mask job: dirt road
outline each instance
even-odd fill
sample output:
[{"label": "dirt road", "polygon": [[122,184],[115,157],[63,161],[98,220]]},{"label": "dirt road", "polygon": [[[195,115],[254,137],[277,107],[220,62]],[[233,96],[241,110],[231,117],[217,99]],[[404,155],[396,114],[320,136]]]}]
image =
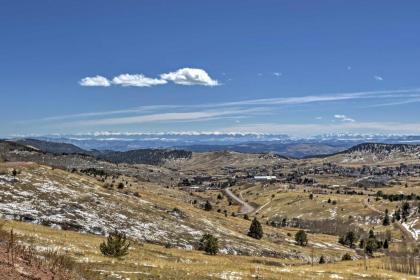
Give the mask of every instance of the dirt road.
[{"label": "dirt road", "polygon": [[234,202],[240,205],[241,205],[240,213],[237,214],[248,214],[254,211],[255,209],[255,208],[237,196],[228,188],[226,188],[225,190],[224,188],[224,193]]}]

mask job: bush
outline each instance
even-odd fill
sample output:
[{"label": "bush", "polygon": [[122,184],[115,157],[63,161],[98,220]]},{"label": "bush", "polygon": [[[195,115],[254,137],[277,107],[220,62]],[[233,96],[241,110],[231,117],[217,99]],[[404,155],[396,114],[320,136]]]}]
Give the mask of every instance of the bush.
[{"label": "bush", "polygon": [[263,230],[261,225],[259,221],[255,218],[254,218],[251,224],[248,232],[248,236],[249,236],[256,239],[261,239],[263,236]]},{"label": "bush", "polygon": [[128,254],[129,248],[131,244],[127,241],[126,236],[124,233],[118,232],[116,229],[114,232],[109,234],[106,241],[100,244],[100,249],[101,253],[105,256],[114,257],[122,257]]},{"label": "bush", "polygon": [[212,235],[210,234],[204,234],[200,241],[199,248],[197,249],[205,251],[207,254],[212,255],[216,255],[218,252],[218,239]]},{"label": "bush", "polygon": [[352,260],[352,258],[350,254],[348,253],[344,254],[342,257],[342,261],[347,261]]},{"label": "bush", "polygon": [[308,242],[308,240],[306,232],[303,230],[299,230],[295,235],[295,241],[296,241],[298,245],[302,246],[306,246]]}]

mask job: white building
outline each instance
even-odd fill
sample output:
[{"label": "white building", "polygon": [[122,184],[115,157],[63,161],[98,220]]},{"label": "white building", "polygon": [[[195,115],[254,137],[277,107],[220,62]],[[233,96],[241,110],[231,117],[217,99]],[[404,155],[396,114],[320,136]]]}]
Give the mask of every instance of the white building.
[{"label": "white building", "polygon": [[277,179],[276,176],[254,176],[254,179],[257,180],[269,181],[270,180],[275,180]]}]

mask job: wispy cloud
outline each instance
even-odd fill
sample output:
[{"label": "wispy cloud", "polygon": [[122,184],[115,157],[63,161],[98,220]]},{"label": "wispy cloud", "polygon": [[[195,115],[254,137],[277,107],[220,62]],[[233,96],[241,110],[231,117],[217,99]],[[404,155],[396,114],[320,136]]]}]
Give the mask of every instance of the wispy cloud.
[{"label": "wispy cloud", "polygon": [[102,76],[96,75],[98,76],[90,77],[86,77],[80,80],[79,83],[82,86],[94,87],[95,86],[104,87],[108,87],[111,85],[110,81],[106,78]]},{"label": "wispy cloud", "polygon": [[343,122],[355,122],[355,120],[345,115],[341,114],[336,114],[335,113],[334,118]]},{"label": "wispy cloud", "polygon": [[[216,110],[220,108],[240,107],[247,108],[257,108],[261,106],[272,107],[287,105],[294,105],[315,103],[336,102],[350,100],[354,100],[371,98],[376,100],[389,99],[393,100],[398,99],[394,103],[395,105],[399,104],[413,102],[420,101],[420,89],[414,88],[415,89],[397,90],[371,91],[367,91],[343,93],[336,93],[324,95],[309,95],[297,97],[284,97],[264,99],[256,99],[227,102],[200,104],[157,105],[143,106],[124,109],[94,112],[88,112],[75,114],[54,116],[44,118],[32,121],[60,121],[68,119],[82,119],[93,118],[116,115],[156,113],[172,111],[205,109],[203,110]],[[389,103],[389,106],[394,105]]]},{"label": "wispy cloud", "polygon": [[403,100],[396,101],[384,103],[375,104],[367,106],[364,107],[366,108],[372,108],[381,107],[394,106],[407,104],[414,103],[420,103],[420,95],[419,97],[411,98],[410,98]]},{"label": "wispy cloud", "polygon": [[376,75],[374,75],[374,79],[378,81],[383,81],[384,80],[383,77]]},{"label": "wispy cloud", "polygon": [[273,75],[277,77],[279,77],[283,75],[281,72],[273,72]]},{"label": "wispy cloud", "polygon": [[77,126],[104,126],[120,125],[139,124],[153,122],[161,122],[192,121],[213,119],[222,118],[229,116],[235,116],[259,111],[262,109],[230,109],[232,110],[214,111],[202,111],[180,112],[176,112],[164,113],[141,115],[125,117],[111,118],[88,120],[84,120],[76,122],[68,123],[64,125]]},{"label": "wispy cloud", "polygon": [[160,75],[161,79],[174,82],[175,84],[184,85],[194,85],[211,86],[215,86],[220,85],[218,81],[211,78],[205,70],[196,68],[183,68],[177,70],[173,72],[165,73]]}]

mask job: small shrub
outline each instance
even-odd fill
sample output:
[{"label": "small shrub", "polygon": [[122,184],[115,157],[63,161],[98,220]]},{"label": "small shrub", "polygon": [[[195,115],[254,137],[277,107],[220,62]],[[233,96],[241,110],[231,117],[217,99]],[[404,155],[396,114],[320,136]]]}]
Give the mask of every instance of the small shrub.
[{"label": "small shrub", "polygon": [[116,230],[114,232],[109,234],[106,241],[100,244],[100,249],[101,253],[105,256],[114,257],[122,257],[128,254],[129,248],[131,244],[127,241],[125,233],[121,233]]}]

